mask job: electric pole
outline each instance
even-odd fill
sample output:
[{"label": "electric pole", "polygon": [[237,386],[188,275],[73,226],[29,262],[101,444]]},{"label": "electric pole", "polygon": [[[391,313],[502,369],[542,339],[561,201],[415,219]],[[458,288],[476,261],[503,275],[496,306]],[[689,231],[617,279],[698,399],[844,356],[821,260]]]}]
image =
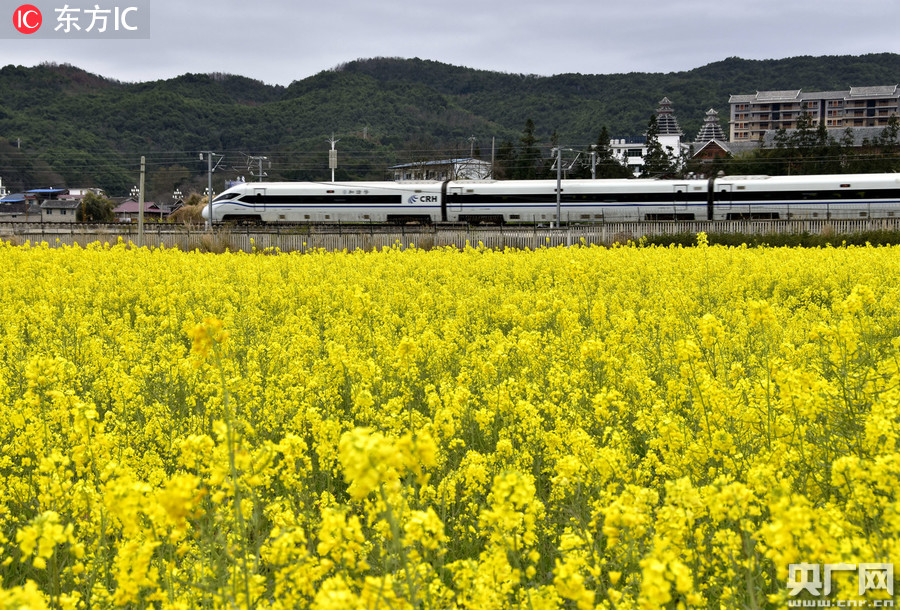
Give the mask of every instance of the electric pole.
[{"label": "electric pole", "polygon": [[335,139],[333,133],[332,136],[328,141],[331,145],[331,148],[329,152],[329,169],[331,169],[331,182],[335,182],[335,171],[337,167],[337,152],[335,148],[335,144],[341,140]]},{"label": "electric pole", "polygon": [[262,182],[262,178],[268,176],[263,170],[263,161],[269,160],[264,156],[250,156],[247,163],[251,164],[255,161],[258,162],[258,170],[257,177],[259,182]]},{"label": "electric pole", "polygon": [[139,199],[138,224],[138,247],[143,247],[144,243],[144,224],[145,178],[145,157],[141,155],[141,163],[140,178],[139,182],[140,186]]},{"label": "electric pole", "polygon": [[217,155],[211,151],[205,151],[200,153],[200,159],[202,160],[206,154],[208,165],[208,187],[207,191],[208,203],[208,213],[209,217],[207,223],[207,229],[211,231],[212,229],[212,216],[213,212],[212,207],[213,196],[212,181],[212,175],[215,169],[213,166],[213,157],[218,156],[223,159],[225,155]]},{"label": "electric pole", "polygon": [[561,212],[561,196],[562,188],[561,184],[562,166],[562,161],[561,157],[562,153],[562,149],[558,147],[555,151],[557,154],[557,178],[556,201],[556,229],[560,228]]}]

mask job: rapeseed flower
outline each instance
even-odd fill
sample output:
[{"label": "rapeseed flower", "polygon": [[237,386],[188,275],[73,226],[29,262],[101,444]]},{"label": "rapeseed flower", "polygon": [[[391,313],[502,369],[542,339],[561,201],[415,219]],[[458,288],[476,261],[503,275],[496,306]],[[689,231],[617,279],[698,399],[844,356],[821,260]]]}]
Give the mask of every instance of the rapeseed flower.
[{"label": "rapeseed flower", "polygon": [[[697,248],[542,248],[532,251],[395,247],[376,252],[211,255],[120,245],[0,247],[0,511],[0,607],[167,607],[375,608],[756,607],[787,605],[790,564],[887,564],[900,554],[900,259],[895,248],[752,249],[711,246],[701,234]],[[846,599],[885,599],[883,590]]]}]

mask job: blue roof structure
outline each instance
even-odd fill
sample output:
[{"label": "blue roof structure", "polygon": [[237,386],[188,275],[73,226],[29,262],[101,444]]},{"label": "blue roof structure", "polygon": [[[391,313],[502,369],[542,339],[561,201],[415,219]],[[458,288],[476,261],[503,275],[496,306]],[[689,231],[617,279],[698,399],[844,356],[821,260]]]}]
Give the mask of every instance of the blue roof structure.
[{"label": "blue roof structure", "polygon": [[46,188],[42,189],[33,189],[26,192],[26,194],[41,195],[46,195],[51,196],[65,193],[67,189],[61,188]]}]

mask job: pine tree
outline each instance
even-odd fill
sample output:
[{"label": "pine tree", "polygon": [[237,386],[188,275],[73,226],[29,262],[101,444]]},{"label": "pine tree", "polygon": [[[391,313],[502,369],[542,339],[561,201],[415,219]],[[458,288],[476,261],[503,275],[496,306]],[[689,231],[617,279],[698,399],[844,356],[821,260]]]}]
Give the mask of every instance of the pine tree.
[{"label": "pine tree", "polygon": [[644,177],[660,177],[667,176],[673,173],[674,169],[674,165],[673,160],[665,150],[659,141],[659,125],[655,114],[650,117],[646,134],[646,143],[647,151],[644,156],[644,163],[641,175]]},{"label": "pine tree", "polygon": [[535,125],[532,119],[528,118],[520,140],[520,146],[517,157],[517,164],[513,178],[521,180],[537,179],[543,167],[543,163],[540,151],[537,147],[537,140],[535,134]]},{"label": "pine tree", "polygon": [[496,155],[494,171],[493,177],[497,179],[514,179],[518,162],[518,154],[514,143],[510,140],[506,140],[501,143]]},{"label": "pine tree", "polygon": [[596,155],[596,178],[628,178],[633,177],[632,172],[615,158],[610,142],[609,132],[605,124],[601,129],[600,133],[598,137],[595,151]]}]

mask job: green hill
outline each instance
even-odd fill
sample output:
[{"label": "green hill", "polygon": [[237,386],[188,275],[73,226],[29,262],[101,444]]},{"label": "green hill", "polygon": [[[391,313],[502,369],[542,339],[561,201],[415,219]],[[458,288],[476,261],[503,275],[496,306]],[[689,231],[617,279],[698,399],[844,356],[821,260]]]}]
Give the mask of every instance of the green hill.
[{"label": "green hill", "polygon": [[146,156],[151,195],[162,196],[175,188],[203,190],[206,163],[199,160],[199,151],[210,150],[226,155],[217,172],[216,182],[242,175],[250,177],[246,155],[265,155],[272,166],[266,170],[270,179],[327,179],[328,138],[340,138],[338,179],[383,179],[390,164],[420,159],[466,154],[473,148],[487,158],[493,142],[517,142],[527,119],[534,120],[537,138],[548,148],[552,133],[565,146],[585,146],[595,141],[603,125],[614,138],[642,134],[661,97],[669,97],[683,131],[690,137],[697,133],[708,108],[715,108],[727,123],[729,95],[774,89],[837,90],[857,86],[898,84],[900,55],[887,53],[862,56],[806,57],[760,61],[731,58],[689,71],[664,74],[637,73],[604,75],[563,74],[550,77],[489,72],[418,59],[379,58],[353,61],[282,88],[228,74],[186,74],[172,79],[140,83],[122,83],[66,65],[47,64],[31,68],[8,66],[0,69],[0,177],[10,189],[55,185],[100,186],[113,195],[125,194],[137,181],[140,155]]}]

